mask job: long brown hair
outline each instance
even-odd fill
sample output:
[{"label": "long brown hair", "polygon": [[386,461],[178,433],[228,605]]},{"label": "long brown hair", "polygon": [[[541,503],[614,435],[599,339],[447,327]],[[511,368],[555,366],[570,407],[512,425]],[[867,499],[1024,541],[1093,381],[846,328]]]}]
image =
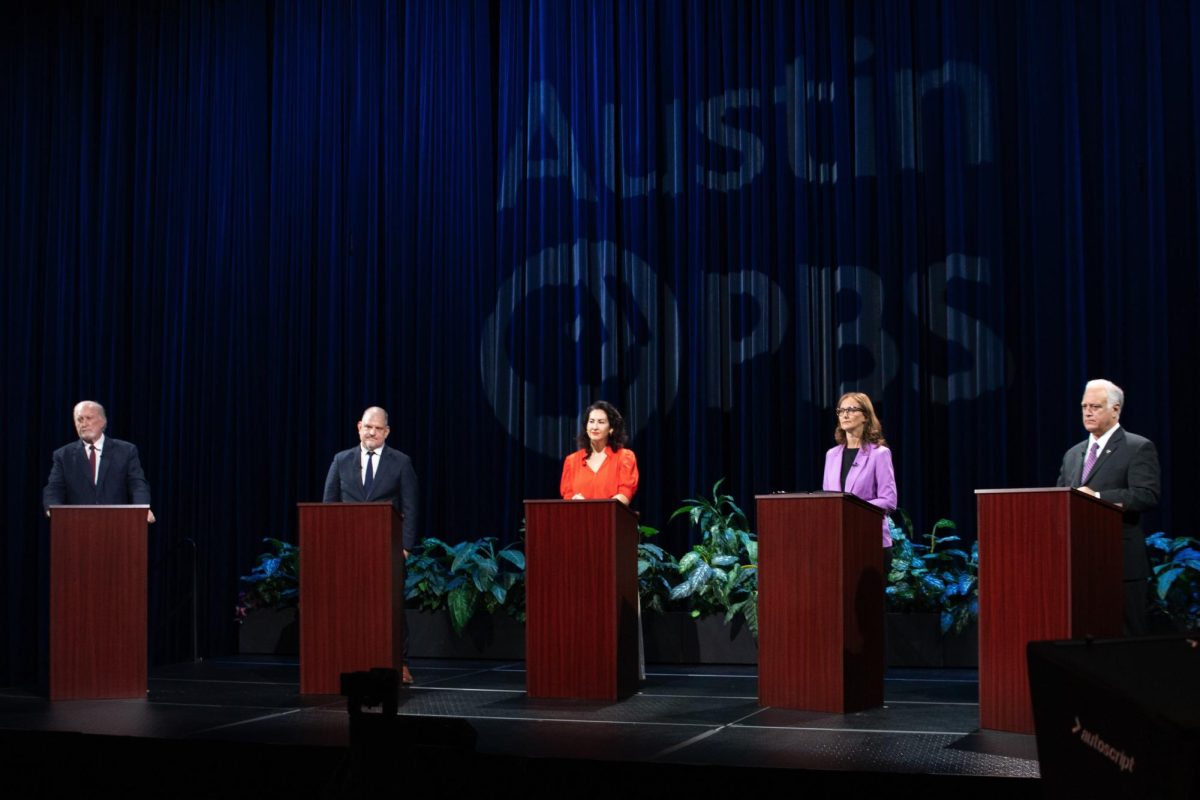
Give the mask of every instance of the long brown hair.
[{"label": "long brown hair", "polygon": [[[837,404],[838,409],[843,407],[843,403],[848,399],[863,409],[865,419],[861,441],[882,447],[887,445],[883,435],[881,420],[877,417],[870,398],[864,393],[858,392],[852,392],[842,395]],[[846,445],[846,434],[840,426],[840,417],[839,424],[835,427],[834,436],[836,443]]]}]

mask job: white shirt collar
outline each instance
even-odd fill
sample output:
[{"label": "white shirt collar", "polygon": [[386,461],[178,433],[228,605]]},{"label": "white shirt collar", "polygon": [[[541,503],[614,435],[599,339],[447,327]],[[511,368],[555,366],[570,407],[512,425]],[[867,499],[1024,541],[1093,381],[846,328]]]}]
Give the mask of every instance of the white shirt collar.
[{"label": "white shirt collar", "polygon": [[97,452],[104,452],[104,445],[105,437],[103,433],[94,442],[90,444],[82,439],[80,440],[84,448],[85,452],[88,450],[89,446],[94,445]]},{"label": "white shirt collar", "polygon": [[1098,443],[1099,447],[1097,453],[1104,453],[1108,443],[1112,436],[1120,427],[1119,423],[1115,423],[1111,428],[1098,438],[1093,435],[1089,437],[1090,439],[1088,449],[1090,449],[1093,443]]}]

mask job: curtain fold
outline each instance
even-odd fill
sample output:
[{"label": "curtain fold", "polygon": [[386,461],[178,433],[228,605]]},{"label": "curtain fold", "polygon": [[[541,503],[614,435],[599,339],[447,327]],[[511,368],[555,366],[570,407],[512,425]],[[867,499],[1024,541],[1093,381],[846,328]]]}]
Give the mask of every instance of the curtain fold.
[{"label": "curtain fold", "polygon": [[108,407],[111,435],[138,443],[155,498],[150,606],[154,660],[179,659],[190,643],[190,546],[199,551],[201,651],[230,651],[237,583],[268,536],[295,539],[296,502],[318,500],[332,453],[355,442],[354,422],[367,404],[391,411],[391,444],[411,454],[421,481],[421,534],[451,539],[518,536],[524,498],[552,497],[586,404],[604,397],[624,411],[642,472],[637,509],[680,552],[690,532],[667,517],[683,498],[707,493],[718,478],[752,514],[755,493],[818,488],[840,393],[860,389],[873,397],[897,461],[900,501],[923,529],[947,515],[972,536],[975,488],[1051,485],[1065,449],[1084,437],[1076,405],[1086,379],[1107,376],[1129,392],[1122,424],[1157,441],[1167,488],[1157,521],[1191,534],[1172,486],[1186,485],[1191,466],[1169,437],[1193,378],[1198,278],[1200,21],[1196,2],[933,3],[569,1],[62,3],[15,8],[0,36],[0,347],[5,359],[0,414],[11,422],[4,461],[0,681],[27,680],[36,671],[48,528],[39,503],[52,449],[72,439],[71,405],[87,397]]}]

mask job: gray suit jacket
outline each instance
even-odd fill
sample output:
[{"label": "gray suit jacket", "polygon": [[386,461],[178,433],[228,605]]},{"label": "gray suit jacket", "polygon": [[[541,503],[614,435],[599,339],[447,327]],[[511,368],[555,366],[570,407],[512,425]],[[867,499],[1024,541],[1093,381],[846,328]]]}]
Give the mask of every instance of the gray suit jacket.
[{"label": "gray suit jacket", "polygon": [[53,453],[51,470],[43,494],[43,505],[47,508],[52,505],[102,505],[151,504],[150,489],[144,476],[136,445],[105,435],[96,484],[92,483],[90,466],[84,445],[79,440],[60,448]]},{"label": "gray suit jacket", "polygon": [[1090,443],[1090,437],[1066,451],[1056,485],[1077,488],[1083,485],[1100,493],[1101,499],[1121,505],[1123,509],[1123,553],[1124,579],[1129,580],[1147,577],[1150,573],[1145,547],[1145,534],[1141,525],[1141,513],[1156,508],[1160,492],[1160,470],[1155,446],[1150,440],[1127,431],[1121,426],[1114,433],[1101,453],[1086,483],[1081,483],[1082,470]]},{"label": "gray suit jacket", "polygon": [[405,550],[412,550],[416,543],[418,486],[416,476],[409,457],[395,448],[385,446],[380,456],[369,496],[364,493],[361,478],[360,447],[355,447],[338,453],[331,464],[325,484],[323,502],[376,502],[391,501],[396,509],[403,515],[403,546]]}]

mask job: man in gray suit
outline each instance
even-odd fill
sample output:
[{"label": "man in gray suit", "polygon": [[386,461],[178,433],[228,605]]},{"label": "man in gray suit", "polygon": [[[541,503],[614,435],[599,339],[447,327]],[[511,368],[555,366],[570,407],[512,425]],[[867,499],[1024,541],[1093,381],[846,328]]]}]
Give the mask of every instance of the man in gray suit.
[{"label": "man in gray suit", "polygon": [[1146,631],[1147,582],[1150,572],[1145,546],[1145,534],[1141,525],[1141,513],[1156,508],[1160,492],[1160,472],[1156,449],[1152,441],[1122,429],[1119,423],[1124,397],[1123,391],[1109,380],[1091,380],[1086,386],[1081,405],[1082,421],[1090,437],[1066,451],[1056,485],[1077,488],[1122,507],[1124,513],[1122,530],[1125,628],[1127,635],[1143,635]]},{"label": "man in gray suit", "polygon": [[[336,454],[330,467],[325,484],[323,502],[375,502],[390,501],[403,516],[402,545],[406,559],[416,542],[418,481],[409,456],[396,449],[385,447],[384,443],[390,432],[387,412],[379,407],[370,407],[364,411],[357,427],[361,445]],[[409,685],[413,680],[406,663],[402,669],[402,680]],[[407,631],[406,627],[404,651],[407,655]]]},{"label": "man in gray suit", "polygon": [[[43,492],[43,503],[46,515],[50,517],[50,505],[151,505],[150,490],[142,469],[137,449],[133,444],[106,436],[107,419],[105,409],[97,402],[84,400],[74,406],[73,419],[79,439],[53,452],[51,472]],[[148,523],[156,522],[152,511],[148,511]]]}]

